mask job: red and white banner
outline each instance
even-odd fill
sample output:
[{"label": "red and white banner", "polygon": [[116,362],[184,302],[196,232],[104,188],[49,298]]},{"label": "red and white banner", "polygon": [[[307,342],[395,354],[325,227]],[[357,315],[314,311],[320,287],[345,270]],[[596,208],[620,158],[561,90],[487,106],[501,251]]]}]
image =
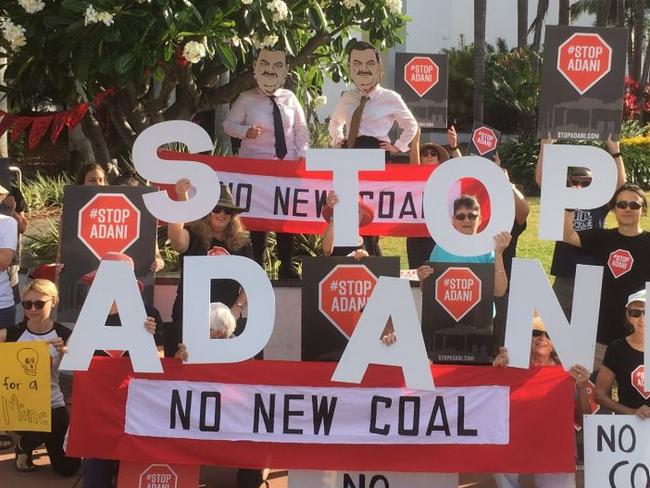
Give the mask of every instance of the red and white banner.
[{"label": "red and white banner", "polygon": [[[304,162],[294,161],[260,160],[242,158],[181,153],[161,152],[161,157],[172,160],[191,160],[205,163],[217,171],[221,182],[230,185],[235,203],[247,210],[241,215],[247,229],[296,233],[319,234],[324,230],[325,222],[321,216],[328,191],[332,189],[332,172],[306,171]],[[428,166],[417,166],[398,164],[388,164],[385,171],[363,171],[359,173],[360,196],[375,210],[374,222],[360,229],[362,235],[419,236],[430,236],[423,218],[422,196],[425,183],[435,168]],[[486,188],[477,180],[472,178],[464,178],[451,187],[448,196],[451,216],[453,200],[463,194],[475,195],[481,204],[482,228],[489,222],[490,206]]]},{"label": "red and white banner", "polygon": [[[433,392],[405,389],[399,368],[371,366],[361,386],[330,382],[335,363],[276,361],[247,361],[239,364],[185,365],[175,360],[163,360],[164,375],[133,374],[128,358],[95,358],[88,372],[75,372],[72,416],[68,444],[68,455],[97,458],[126,459],[135,462],[195,463],[239,467],[273,466],[291,469],[376,470],[411,472],[572,472],[574,468],[573,405],[574,383],[560,367],[521,370],[486,367],[432,366],[437,389]],[[103,401],[87,402],[87,398],[99,398]]]}]

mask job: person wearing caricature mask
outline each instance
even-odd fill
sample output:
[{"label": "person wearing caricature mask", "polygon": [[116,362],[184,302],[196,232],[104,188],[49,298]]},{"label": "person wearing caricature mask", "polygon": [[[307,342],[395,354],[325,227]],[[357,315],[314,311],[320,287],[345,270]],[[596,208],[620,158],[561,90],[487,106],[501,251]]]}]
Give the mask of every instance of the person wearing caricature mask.
[{"label": "person wearing caricature mask", "polygon": [[[383,149],[386,153],[386,162],[390,161],[392,155],[409,151],[409,145],[419,131],[417,122],[400,95],[394,91],[383,88],[380,84],[383,68],[379,54],[375,47],[365,42],[359,41],[352,45],[349,54],[349,74],[356,88],[343,93],[330,119],[329,132],[334,146],[340,148],[374,148]],[[371,255],[381,255],[377,237],[366,237],[364,240],[366,248]],[[389,133],[395,122],[402,131],[400,137],[393,143],[389,137]]]},{"label": "person wearing caricature mask", "polygon": [[[288,71],[288,67],[285,51],[261,49],[252,70],[258,87],[241,93],[233,105],[223,124],[224,130],[229,136],[242,140],[238,155],[245,158],[290,160],[303,159],[309,144],[309,132],[304,112],[296,96],[289,90],[283,88]],[[279,279],[296,279],[300,276],[291,263],[292,258],[293,234],[277,233],[278,255],[280,262]],[[255,260],[262,266],[266,232],[250,232]]]}]

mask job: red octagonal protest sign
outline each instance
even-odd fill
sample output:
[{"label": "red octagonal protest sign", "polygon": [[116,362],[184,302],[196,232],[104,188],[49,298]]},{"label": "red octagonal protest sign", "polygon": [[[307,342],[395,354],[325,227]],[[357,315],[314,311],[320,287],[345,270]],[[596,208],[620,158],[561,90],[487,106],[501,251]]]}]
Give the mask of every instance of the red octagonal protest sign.
[{"label": "red octagonal protest sign", "polygon": [[478,151],[481,156],[495,149],[497,145],[497,137],[494,131],[490,127],[482,126],[477,128],[474,132],[472,136],[472,140]]},{"label": "red octagonal protest sign", "polygon": [[98,193],[79,211],[78,230],[78,238],[100,259],[110,252],[123,252],[127,249],[140,237],[140,211],[124,194]]},{"label": "red octagonal protest sign", "polygon": [[608,261],[608,266],[612,274],[616,279],[625,274],[631,270],[634,262],[634,259],[629,251],[623,249],[619,249],[611,252]]},{"label": "red octagonal protest sign", "polygon": [[417,93],[419,97],[422,97],[439,82],[439,69],[436,63],[430,57],[416,56],[404,65],[404,81]]},{"label": "red octagonal protest sign", "polygon": [[151,464],[140,476],[138,488],[177,488],[178,484],[178,476],[170,466],[166,464]]},{"label": "red octagonal protest sign", "polygon": [[603,78],[611,70],[612,48],[604,41],[600,35],[593,33],[575,33],[559,46],[557,60],[557,69],[581,95],[585,93]]},{"label": "red octagonal protest sign", "polygon": [[482,285],[480,280],[470,268],[450,267],[437,278],[435,285],[435,300],[458,322],[480,302]]},{"label": "red octagonal protest sign", "polygon": [[639,365],[631,374],[631,382],[633,386],[639,393],[642,396],[647,400],[650,398],[650,391],[645,391],[644,382],[644,365]]},{"label": "red octagonal protest sign", "polygon": [[318,294],[319,311],[347,338],[351,337],[363,309],[377,282],[376,276],[364,265],[348,264],[335,266],[319,283]]}]

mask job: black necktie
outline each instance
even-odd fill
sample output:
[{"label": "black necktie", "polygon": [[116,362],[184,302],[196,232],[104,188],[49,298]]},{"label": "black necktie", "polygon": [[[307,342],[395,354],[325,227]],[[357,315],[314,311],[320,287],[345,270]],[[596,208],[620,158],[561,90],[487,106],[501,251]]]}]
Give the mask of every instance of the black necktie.
[{"label": "black necktie", "polygon": [[274,96],[270,95],[269,98],[271,101],[273,108],[274,136],[275,134],[275,154],[279,159],[283,159],[287,153],[287,149],[284,131],[283,124],[279,107]]}]

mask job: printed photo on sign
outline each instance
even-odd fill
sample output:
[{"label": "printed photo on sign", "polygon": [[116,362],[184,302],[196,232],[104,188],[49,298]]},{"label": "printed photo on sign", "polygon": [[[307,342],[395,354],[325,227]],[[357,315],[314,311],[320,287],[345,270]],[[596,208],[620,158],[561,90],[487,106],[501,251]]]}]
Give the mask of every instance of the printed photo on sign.
[{"label": "printed photo on sign", "polygon": [[104,258],[108,259],[129,260],[134,266],[135,275],[141,286],[146,305],[153,305],[153,274],[151,267],[155,254],[156,232],[156,220],[145,207],[142,197],[156,189],[143,187],[112,186],[98,187],[76,186],[66,186],[64,190],[64,208],[62,218],[61,252],[60,257],[63,268],[59,276],[59,287],[61,298],[58,308],[58,319],[63,322],[75,322],[100,262]]},{"label": "printed photo on sign", "polygon": [[495,343],[495,337],[493,325],[493,312],[494,264],[427,263],[434,268],[434,273],[422,283],[422,330],[429,357],[433,362],[450,363],[491,364]]},{"label": "printed photo on sign", "polygon": [[302,316],[302,360],[335,361],[339,359],[376,284],[379,276],[399,277],[399,257],[369,257],[358,261],[352,258],[342,257],[318,257],[303,259]]},{"label": "printed photo on sign", "polygon": [[448,60],[447,55],[404,53],[395,53],[395,89],[400,94],[420,125],[422,129],[447,128],[448,81]]},{"label": "printed photo on sign", "polygon": [[614,140],[620,139],[627,46],[627,33],[626,29],[547,26],[546,30],[538,127],[538,137],[543,138],[549,137],[562,139],[605,140],[610,136]]},{"label": "printed photo on sign", "polygon": [[471,140],[468,149],[468,155],[477,155],[492,160],[496,154],[501,135],[500,131],[485,125],[475,122],[473,127]]},{"label": "printed photo on sign", "polygon": [[50,371],[50,348],[55,348],[44,341],[31,341],[27,342],[18,342],[0,343],[0,431],[28,431],[49,432],[51,428],[51,394]]}]

